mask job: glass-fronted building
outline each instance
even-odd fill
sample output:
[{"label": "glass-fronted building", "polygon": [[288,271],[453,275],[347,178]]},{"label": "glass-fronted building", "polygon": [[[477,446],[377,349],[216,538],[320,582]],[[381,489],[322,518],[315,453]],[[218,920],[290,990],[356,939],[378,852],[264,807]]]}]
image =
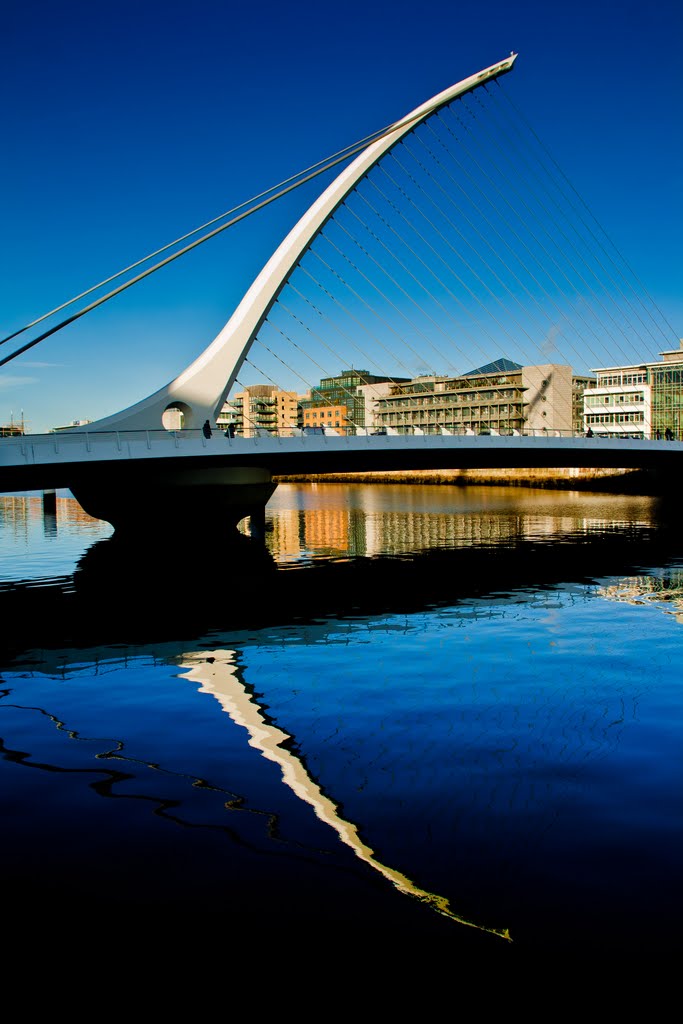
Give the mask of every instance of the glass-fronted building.
[{"label": "glass-fronted building", "polygon": [[596,436],[626,436],[640,439],[663,437],[683,438],[683,340],[679,349],[660,352],[662,362],[644,362],[636,365],[596,368],[597,386],[584,396],[584,419],[586,431],[590,428]]},{"label": "glass-fronted building", "polygon": [[367,370],[347,369],[337,376],[320,379],[319,385],[311,389],[309,396],[300,400],[302,426],[308,428],[321,426],[341,434],[354,434],[358,430],[364,430],[375,425],[372,419],[373,396],[377,399],[386,392],[388,387],[406,382],[408,378],[399,379],[370,374]]}]

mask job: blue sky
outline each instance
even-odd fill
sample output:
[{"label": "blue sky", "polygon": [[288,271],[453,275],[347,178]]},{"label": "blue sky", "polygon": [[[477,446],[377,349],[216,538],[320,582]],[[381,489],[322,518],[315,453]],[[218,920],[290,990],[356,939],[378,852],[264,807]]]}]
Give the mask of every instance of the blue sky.
[{"label": "blue sky", "polygon": [[[523,0],[519,3],[367,2],[239,5],[225,2],[46,2],[5,0],[3,7],[1,214],[0,330],[3,336],[164,244],[398,118],[449,85],[517,51],[520,58],[504,86],[670,323],[674,338],[683,337],[682,234],[683,143],[681,139],[683,8],[673,0],[647,4],[587,2],[559,5]],[[30,430],[40,431],[80,418],[96,419],[124,408],[171,380],[212,341],[276,246],[326,184],[320,179],[220,235],[0,369],[0,424],[24,415]]]}]

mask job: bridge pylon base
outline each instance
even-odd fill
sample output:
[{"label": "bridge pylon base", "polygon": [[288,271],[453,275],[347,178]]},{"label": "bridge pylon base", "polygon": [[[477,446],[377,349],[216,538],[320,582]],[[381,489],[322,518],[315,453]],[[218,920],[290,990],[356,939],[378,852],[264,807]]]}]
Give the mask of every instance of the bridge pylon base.
[{"label": "bridge pylon base", "polygon": [[235,528],[241,520],[252,517],[259,523],[264,520],[266,505],[277,486],[269,472],[259,468],[241,468],[236,470],[195,468],[167,470],[146,465],[140,471],[129,466],[113,467],[105,474],[90,474],[87,481],[75,481],[69,489],[87,514],[111,524],[116,532],[134,535],[187,537],[188,531],[200,531],[204,534],[222,533]]}]

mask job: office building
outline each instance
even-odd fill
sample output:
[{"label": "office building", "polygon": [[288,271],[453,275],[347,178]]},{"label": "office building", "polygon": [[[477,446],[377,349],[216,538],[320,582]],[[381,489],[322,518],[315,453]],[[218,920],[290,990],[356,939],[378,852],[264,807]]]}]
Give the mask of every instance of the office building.
[{"label": "office building", "polygon": [[677,439],[683,438],[683,339],[678,349],[661,352],[662,361],[600,368],[596,369],[596,387],[584,395],[584,426],[598,436],[626,436],[640,439],[672,436]]},{"label": "office building", "polygon": [[583,393],[596,383],[593,377],[573,374],[570,366],[559,364],[523,366],[507,359],[501,359],[458,376],[423,376],[390,387],[389,394],[379,399],[376,417],[377,425],[391,432],[410,433],[417,431],[430,434],[448,432],[509,434],[519,432],[574,434],[582,431]]},{"label": "office building", "polygon": [[317,387],[312,388],[309,395],[300,400],[302,427],[324,427],[345,435],[374,426],[374,412],[377,400],[387,393],[389,388],[402,382],[407,382],[408,378],[399,379],[370,374],[367,370],[347,369],[337,376],[322,379]]}]

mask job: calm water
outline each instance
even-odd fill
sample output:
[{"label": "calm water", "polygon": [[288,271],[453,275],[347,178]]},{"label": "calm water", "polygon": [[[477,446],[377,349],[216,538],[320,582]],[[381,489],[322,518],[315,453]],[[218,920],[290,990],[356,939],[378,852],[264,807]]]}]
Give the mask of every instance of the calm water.
[{"label": "calm water", "polygon": [[244,535],[183,539],[182,510],[177,510],[177,536],[170,542],[157,536],[153,522],[137,545],[119,543],[108,525],[88,518],[69,496],[59,497],[56,516],[44,517],[40,497],[0,497],[0,597],[4,637],[0,666],[0,868],[4,891],[23,894],[11,922],[31,929],[65,912],[72,921],[173,922],[196,916],[240,934],[323,939],[346,934],[417,947],[429,939],[445,949],[514,959],[537,951],[660,954],[681,949],[683,830],[683,696],[681,674],[683,555],[674,513],[652,497],[446,486],[280,485],[269,506],[266,549]]}]

